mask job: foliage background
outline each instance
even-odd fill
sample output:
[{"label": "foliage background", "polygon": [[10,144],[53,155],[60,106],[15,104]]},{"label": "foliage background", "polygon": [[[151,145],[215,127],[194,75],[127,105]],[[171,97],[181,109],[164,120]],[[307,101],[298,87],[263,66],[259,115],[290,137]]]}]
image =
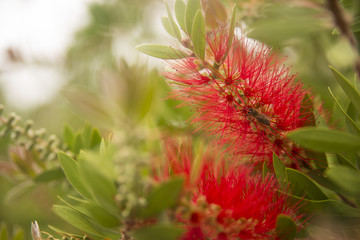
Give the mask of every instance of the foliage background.
[{"label": "foliage background", "polygon": [[[109,138],[111,132],[128,140],[127,144],[133,148],[140,146],[130,141],[135,131],[136,139],[142,134],[141,147],[150,145],[151,150],[157,148],[155,141],[151,136],[158,129],[164,129],[175,134],[190,132],[192,127],[187,125],[185,121],[191,114],[187,108],[174,108],[178,104],[172,100],[165,100],[169,89],[161,75],[163,68],[162,62],[153,58],[144,59],[142,55],[135,50],[135,46],[145,42],[166,44],[174,40],[164,34],[158,34],[155,18],[160,19],[159,14],[166,15],[163,2],[156,0],[106,0],[89,3],[89,22],[77,32],[63,59],[55,63],[40,59],[36,64],[49,64],[58,69],[65,83],[60,92],[49,102],[31,110],[18,110],[0,96],[7,112],[15,111],[25,119],[33,119],[35,129],[46,128],[48,133],[63,137],[64,122],[76,131],[82,129],[85,123],[89,123],[97,127],[104,138]],[[342,106],[351,107],[350,101],[336,80],[328,66],[333,66],[351,80],[355,80],[353,66],[357,54],[346,39],[340,36],[339,31],[335,29],[331,13],[325,7],[326,1],[318,0],[296,1],[275,1],[259,0],[239,1],[221,0],[229,14],[233,4],[237,2],[238,14],[237,21],[242,23],[249,31],[248,36],[266,43],[288,56],[287,64],[293,66],[292,71],[296,72],[305,84],[311,86],[324,103],[325,109],[331,113],[329,125],[333,128],[345,130],[349,128],[346,118],[335,104],[328,87]],[[51,211],[52,204],[59,202],[57,196],[66,194],[69,186],[65,183],[57,182],[34,184],[32,178],[22,173],[9,171],[3,166],[0,170],[0,220],[4,222],[10,230],[21,227],[25,230],[25,239],[30,239],[30,222],[36,220],[40,223],[42,230],[49,231],[48,224],[69,229],[69,226]],[[357,0],[343,0],[342,4],[346,10],[347,17],[353,21],[353,30],[358,42],[360,37],[359,17],[360,5]],[[0,161],[10,162],[8,147],[14,143],[10,138],[0,138]],[[15,49],[11,49],[6,53],[9,61],[23,68],[28,64]],[[355,111],[352,117],[358,122],[358,116]],[[359,81],[353,81],[356,87]],[[4,73],[0,71],[0,79]]]}]

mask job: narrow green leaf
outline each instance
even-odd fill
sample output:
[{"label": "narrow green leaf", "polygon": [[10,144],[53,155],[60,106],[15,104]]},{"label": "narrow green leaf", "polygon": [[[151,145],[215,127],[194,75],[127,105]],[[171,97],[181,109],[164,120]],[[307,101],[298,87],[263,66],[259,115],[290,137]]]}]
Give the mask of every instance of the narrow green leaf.
[{"label": "narrow green leaf", "polygon": [[164,28],[167,32],[167,33],[176,38],[176,36],[173,31],[170,25],[170,23],[168,17],[162,17],[161,20],[162,24]]},{"label": "narrow green leaf", "polygon": [[269,170],[267,166],[266,162],[264,162],[262,168],[262,176],[263,180],[269,173]]},{"label": "narrow green leaf", "polygon": [[72,147],[72,151],[76,154],[79,154],[80,151],[83,147],[82,136],[80,132],[77,132],[75,135]]},{"label": "narrow green leaf", "polygon": [[58,205],[54,205],[53,208],[52,208],[55,214],[62,218],[70,224],[75,227],[87,233],[90,233],[100,237],[103,236],[98,230],[96,224],[95,224],[85,215],[69,207]]},{"label": "narrow green leaf", "polygon": [[353,130],[356,135],[360,135],[360,128],[354,121],[346,112],[341,105],[337,99],[334,95],[329,86],[328,89],[335,102],[339,108],[346,118],[350,125],[352,130]]},{"label": "narrow green leaf", "polygon": [[276,177],[277,177],[279,183],[283,186],[287,182],[286,169],[284,164],[274,152],[273,157],[273,165]]},{"label": "narrow green leaf", "polygon": [[323,200],[327,199],[326,195],[322,192],[315,182],[303,173],[294,169],[288,168],[286,168],[286,173],[288,178],[288,182],[289,182],[294,195],[301,197],[305,197],[306,199],[319,200]]},{"label": "narrow green leaf", "polygon": [[169,225],[162,224],[158,224],[147,227],[144,227],[137,230],[132,233],[132,236],[137,240],[147,240],[151,239],[162,240],[176,240],[180,238],[183,233],[183,229],[182,228]]},{"label": "narrow green leaf", "polygon": [[227,45],[227,50],[228,52],[230,47],[231,47],[235,32],[236,20],[236,5],[234,5],[232,10],[232,14],[230,23],[229,32],[229,37]]},{"label": "narrow green leaf", "polygon": [[171,12],[169,7],[167,3],[167,1],[165,1],[165,3],[167,11],[169,24],[175,37],[179,40],[180,43],[182,41],[181,36],[180,31],[174,20]]},{"label": "narrow green leaf", "polygon": [[29,180],[30,181],[25,181],[20,183],[12,188],[11,190],[7,192],[5,196],[6,196],[4,201],[9,204],[20,199],[23,199],[26,194],[30,193],[35,187],[35,185],[33,181]]},{"label": "narrow green leaf", "polygon": [[100,145],[102,138],[100,133],[98,129],[97,128],[93,128],[91,134],[90,142],[89,144],[89,148],[92,149]]},{"label": "narrow green leaf", "polygon": [[203,15],[201,11],[202,10],[198,10],[195,16],[192,29],[192,41],[194,49],[194,51],[198,58],[202,59],[203,60],[205,56],[205,42],[206,44],[205,35],[205,23]]},{"label": "narrow green leaf", "polygon": [[326,152],[333,152],[337,153],[346,152],[355,152],[360,151],[360,137],[355,136],[347,133],[323,128],[308,127],[306,128],[302,128],[298,130],[292,132],[287,135],[288,137],[304,147],[312,150]]},{"label": "narrow green leaf", "polygon": [[353,87],[349,80],[334,68],[331,65],[330,68],[335,76],[335,77],[339,84],[347,95],[353,104],[356,109],[359,114],[360,112],[360,95],[358,91]]},{"label": "narrow green leaf", "polygon": [[38,175],[34,178],[34,181],[38,183],[45,182],[50,182],[56,180],[62,179],[64,178],[64,174],[61,168],[60,167],[56,167],[45,171]]},{"label": "narrow green leaf", "polygon": [[201,4],[200,0],[188,0],[186,7],[185,14],[185,20],[186,30],[188,34],[192,34],[193,31],[192,30],[193,26],[194,18],[197,12],[197,11],[201,10]]},{"label": "narrow green leaf", "polygon": [[74,132],[69,125],[66,124],[63,129],[63,135],[64,141],[67,145],[68,146],[72,149],[72,147],[74,139]]},{"label": "narrow green leaf", "polygon": [[12,239],[13,240],[24,240],[24,230],[20,228],[18,228],[15,233]]},{"label": "narrow green leaf", "polygon": [[347,167],[351,168],[355,170],[357,170],[357,168],[355,164],[356,163],[352,161],[343,155],[341,154],[337,154],[337,159],[340,164]]},{"label": "narrow green leaf", "polygon": [[91,138],[92,130],[92,126],[88,123],[86,123],[83,128],[81,132],[82,145],[82,149],[89,149],[90,147]]},{"label": "narrow green leaf", "polygon": [[276,232],[279,240],[291,240],[295,238],[296,237],[297,227],[294,221],[288,216],[283,214],[279,214],[281,215],[278,215],[276,223]]},{"label": "narrow green leaf", "polygon": [[343,166],[334,166],[326,171],[326,176],[337,185],[343,189],[343,193],[345,193],[352,196],[357,198],[360,197],[360,175],[359,171]]},{"label": "narrow green leaf", "polygon": [[186,31],[185,20],[185,16],[186,6],[183,0],[176,0],[175,3],[174,7],[175,11],[175,15],[178,23],[180,27],[181,27],[183,31]]},{"label": "narrow green leaf", "polygon": [[162,184],[153,190],[149,195],[147,199],[147,205],[144,209],[140,210],[139,215],[141,217],[146,217],[144,218],[150,217],[159,213],[165,209],[173,206],[178,200],[178,198],[182,190],[183,185],[184,181],[183,178],[174,178]]},{"label": "narrow green leaf", "polygon": [[136,49],[150,56],[163,59],[177,59],[186,57],[186,54],[183,52],[173,48],[173,47],[166,46],[153,44],[141,44],[136,47]]},{"label": "narrow green leaf", "polygon": [[116,208],[114,198],[116,194],[116,188],[114,182],[110,181],[110,179],[103,175],[101,171],[90,162],[85,159],[79,159],[79,163],[78,168],[80,174],[78,177],[82,179],[83,182],[85,182],[88,189],[91,194],[91,199],[98,203],[100,205],[105,207],[111,211],[115,211]]},{"label": "narrow green leaf", "polygon": [[62,168],[64,172],[66,177],[75,190],[77,190],[80,194],[89,199],[91,199],[91,194],[88,189],[86,184],[83,182],[79,172],[79,164],[73,159],[69,156],[63,152],[59,152],[58,154],[58,158],[60,162]]}]

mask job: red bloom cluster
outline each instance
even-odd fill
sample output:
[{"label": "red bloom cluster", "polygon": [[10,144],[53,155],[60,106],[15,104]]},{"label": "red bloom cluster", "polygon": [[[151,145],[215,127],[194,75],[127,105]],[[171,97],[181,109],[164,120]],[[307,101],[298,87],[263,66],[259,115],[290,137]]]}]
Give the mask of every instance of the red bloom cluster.
[{"label": "red bloom cluster", "polygon": [[176,175],[183,175],[189,184],[194,170],[199,172],[198,177],[192,180],[190,185],[186,188],[190,196],[181,209],[177,213],[178,220],[183,223],[186,232],[181,239],[185,240],[196,239],[222,239],[276,239],[276,235],[275,230],[277,217],[281,214],[287,215],[296,219],[295,206],[291,207],[287,201],[287,195],[282,193],[281,188],[274,177],[267,176],[263,179],[260,175],[254,174],[250,166],[236,165],[226,166],[227,162],[222,159],[218,159],[215,163],[216,155],[213,151],[211,155],[205,153],[197,170],[193,166],[194,162],[188,147],[179,147],[173,142],[167,142],[167,164],[164,172],[170,172]]},{"label": "red bloom cluster", "polygon": [[195,107],[196,111],[191,123],[199,123],[199,128],[206,131],[217,139],[217,143],[226,144],[231,152],[245,156],[256,162],[266,162],[270,164],[273,152],[281,156],[288,156],[294,159],[299,158],[299,153],[296,147],[285,136],[287,132],[306,125],[312,116],[310,109],[311,96],[296,79],[296,75],[290,75],[288,67],[284,66],[284,59],[265,45],[235,35],[230,42],[227,28],[223,27],[207,35],[207,51],[205,60],[200,60],[195,57],[186,57],[176,60],[170,60],[169,64],[176,71],[164,73],[166,77],[174,83],[179,83],[181,86],[174,96]]}]

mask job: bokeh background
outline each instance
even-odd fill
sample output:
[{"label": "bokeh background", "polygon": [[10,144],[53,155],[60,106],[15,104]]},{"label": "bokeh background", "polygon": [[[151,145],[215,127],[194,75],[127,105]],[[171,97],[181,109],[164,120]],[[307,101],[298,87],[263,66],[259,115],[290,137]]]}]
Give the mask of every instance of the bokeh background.
[{"label": "bokeh background", "polygon": [[[187,127],[185,121],[189,115],[188,109],[175,109],[176,101],[165,100],[169,89],[161,75],[164,68],[164,61],[145,56],[134,48],[141,43],[169,44],[175,41],[165,31],[161,23],[161,16],[166,16],[166,10],[162,0],[68,0],[58,1],[36,0],[0,0],[0,104],[4,104],[6,112],[15,112],[24,119],[33,119],[35,128],[45,128],[49,133],[61,136],[65,122],[75,129],[80,128],[85,122],[89,122],[100,129],[105,135],[114,129],[130,130],[139,123],[148,128],[161,127],[176,131],[186,131]],[[315,92],[324,103],[325,109],[332,109],[333,103],[328,87],[339,97],[339,101],[347,101],[340,89],[336,86],[328,65],[332,65],[347,75],[350,79],[354,79],[352,68],[355,55],[346,39],[341,38],[334,28],[332,17],[322,0],[289,1],[245,0],[238,1],[226,0],[204,0],[203,2],[222,4],[229,14],[234,3],[238,4],[238,24],[250,37],[264,42],[288,57],[287,64],[292,65],[292,71],[298,74],[300,79]],[[62,226],[63,222],[51,212],[51,204],[58,201],[56,196],[66,192],[66,185],[54,183],[33,186],[22,174],[10,174],[6,168],[0,166],[0,221],[7,224],[8,229],[14,230],[18,227],[25,229],[26,239],[30,239],[29,231],[31,221],[36,220],[43,225],[51,225]],[[12,144],[10,140],[3,138],[0,142],[0,161],[11,162],[8,147]],[[338,109],[334,109],[333,124],[343,128],[341,119],[337,113]],[[359,7],[347,8],[349,18],[359,12]],[[354,33],[359,35],[360,25],[354,25],[359,29]],[[174,1],[168,1],[171,8]]]}]

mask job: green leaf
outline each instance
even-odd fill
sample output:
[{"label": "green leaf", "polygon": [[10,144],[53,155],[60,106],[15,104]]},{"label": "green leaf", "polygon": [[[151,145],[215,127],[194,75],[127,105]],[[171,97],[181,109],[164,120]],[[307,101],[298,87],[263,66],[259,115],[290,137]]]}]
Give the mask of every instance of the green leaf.
[{"label": "green leaf", "polygon": [[137,240],[147,240],[151,239],[162,240],[176,240],[180,238],[183,233],[183,229],[182,228],[169,225],[161,224],[158,224],[147,227],[144,227],[137,230],[132,233],[132,236]]},{"label": "green leaf", "polygon": [[328,89],[335,102],[339,108],[346,118],[350,125],[352,130],[353,130],[354,134],[359,135],[360,135],[360,128],[349,115],[348,115],[339,102],[332,92],[329,86]]},{"label": "green leaf", "polygon": [[205,56],[205,42],[206,44],[205,35],[205,23],[203,15],[200,9],[196,14],[194,19],[192,31],[192,41],[194,49],[194,51],[198,58],[202,59],[203,60]]},{"label": "green leaf", "polygon": [[188,34],[192,34],[193,30],[192,30],[195,16],[198,11],[201,10],[201,4],[200,0],[188,0],[186,7],[185,14],[185,20],[186,30]]},{"label": "green leaf", "polygon": [[66,124],[63,129],[63,135],[64,141],[67,145],[68,146],[72,149],[72,147],[74,139],[74,132],[69,125]]},{"label": "green leaf", "polygon": [[273,165],[276,177],[277,177],[279,183],[283,186],[287,183],[287,178],[285,165],[284,164],[274,152],[273,157]]},{"label": "green leaf", "polygon": [[229,37],[227,45],[227,50],[228,52],[230,47],[231,47],[233,39],[235,33],[236,19],[236,5],[234,5],[232,10],[232,14],[231,19],[229,30]]},{"label": "green leaf", "polygon": [[12,239],[13,240],[24,240],[24,230],[20,228],[18,228],[15,233]]},{"label": "green leaf", "polygon": [[269,174],[269,170],[267,166],[266,162],[264,162],[262,168],[262,179],[263,179]]},{"label": "green leaf", "polygon": [[7,230],[7,228],[5,224],[1,224],[0,240],[9,240]]},{"label": "green leaf", "polygon": [[25,195],[31,192],[35,187],[35,186],[34,182],[29,180],[30,181],[25,181],[20,183],[12,188],[11,190],[6,193],[6,196],[4,201],[9,204],[20,199],[23,199]]},{"label": "green leaf", "polygon": [[181,36],[180,31],[174,20],[169,7],[166,1],[165,0],[166,10],[167,8],[168,20],[169,24],[172,31],[174,37],[175,36],[181,43]]},{"label": "green leaf", "polygon": [[112,228],[120,226],[120,222],[118,218],[101,206],[95,204],[87,200],[82,199],[70,196],[70,201],[66,201],[60,197],[59,198],[60,200],[68,206],[77,211],[87,216],[102,226],[108,228]]},{"label": "green leaf", "polygon": [[360,112],[360,95],[358,91],[353,87],[349,80],[334,68],[331,66],[329,66],[335,76],[335,77],[339,84],[347,95],[353,104],[356,109],[359,114]]},{"label": "green leaf", "polygon": [[152,191],[149,195],[147,199],[147,206],[143,209],[141,209],[138,215],[145,218],[153,216],[160,213],[167,208],[172,207],[177,202],[179,197],[182,190],[183,185],[184,181],[183,178],[174,178],[160,185]]},{"label": "green leaf", "polygon": [[34,178],[34,181],[38,183],[45,182],[50,182],[56,180],[62,179],[64,178],[64,174],[61,168],[60,167],[56,167],[45,171],[41,173]]},{"label": "green leaf", "polygon": [[97,128],[93,128],[91,134],[89,145],[89,148],[92,149],[100,145],[102,138],[102,137],[98,129]]},{"label": "green leaf", "polygon": [[103,234],[100,233],[96,224],[93,223],[90,218],[83,214],[69,207],[58,205],[54,205],[53,208],[52,208],[55,214],[62,218],[70,224],[75,227],[87,233],[93,234],[99,237],[103,237]]},{"label": "green leaf", "polygon": [[341,153],[342,152],[355,152],[360,151],[360,137],[348,134],[349,133],[322,128],[307,127],[296,130],[292,132],[287,135],[288,137],[296,142],[300,145],[306,148],[317,151]]},{"label": "green leaf", "polygon": [[176,38],[176,36],[173,32],[172,27],[171,29],[170,23],[168,17],[162,17],[161,20],[163,26],[166,31],[172,36]]},{"label": "green leaf", "polygon": [[87,187],[87,184],[84,183],[79,172],[79,164],[72,158],[63,152],[59,152],[58,154],[58,158],[60,162],[62,168],[64,172],[66,177],[70,183],[74,188],[76,190],[83,196],[89,199],[91,199],[91,195],[92,196]]},{"label": "green leaf", "polygon": [[136,47],[136,49],[150,56],[163,59],[177,59],[186,57],[187,55],[183,52],[173,48],[173,47],[166,46],[153,44],[141,44]]},{"label": "green leaf", "polygon": [[185,3],[181,0],[176,0],[175,3],[174,7],[175,9],[175,14],[177,21],[179,25],[183,30],[184,31],[186,31],[185,20],[185,15],[186,7]]},{"label": "green leaf", "polygon": [[305,197],[306,199],[319,200],[323,200],[327,199],[326,195],[322,192],[315,182],[307,176],[301,172],[294,169],[288,168],[286,168],[286,173],[288,178],[288,182],[291,184],[291,188],[293,192],[294,195],[301,197]]},{"label": "green leaf", "polygon": [[296,237],[297,227],[294,221],[288,216],[283,214],[279,214],[277,218],[276,225],[276,232],[279,240],[291,240],[295,238]]},{"label": "green leaf", "polygon": [[82,136],[80,132],[78,132],[75,134],[74,141],[72,146],[72,150],[74,154],[79,154],[80,151],[83,147]]},{"label": "green leaf", "polygon": [[326,171],[326,176],[343,190],[343,193],[357,198],[360,197],[360,175],[359,171],[343,166],[334,166]]},{"label": "green leaf", "polygon": [[340,164],[347,167],[351,168],[355,170],[357,170],[357,168],[355,164],[356,163],[347,158],[343,155],[341,154],[337,154],[337,159],[339,163]]}]

